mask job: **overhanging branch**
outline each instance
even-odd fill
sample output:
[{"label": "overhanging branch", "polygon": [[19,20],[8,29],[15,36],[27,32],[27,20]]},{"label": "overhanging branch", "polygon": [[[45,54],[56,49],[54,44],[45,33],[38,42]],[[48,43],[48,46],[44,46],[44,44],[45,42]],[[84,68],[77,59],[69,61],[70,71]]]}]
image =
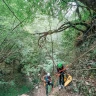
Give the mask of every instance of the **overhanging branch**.
[{"label": "overhanging branch", "polygon": [[[48,32],[36,33],[32,35],[36,35],[36,34],[40,35],[39,39],[38,40],[38,44],[41,48],[40,41],[42,38],[46,38],[48,36],[46,35],[51,35],[52,34],[61,32],[69,28],[73,28],[79,31],[84,33],[86,29],[89,27],[90,27],[87,23],[83,22],[78,22],[74,23],[70,22],[65,22],[65,23],[61,25],[58,29],[52,30],[46,31]],[[79,25],[80,25],[86,28],[85,30],[83,30],[77,27]]]}]

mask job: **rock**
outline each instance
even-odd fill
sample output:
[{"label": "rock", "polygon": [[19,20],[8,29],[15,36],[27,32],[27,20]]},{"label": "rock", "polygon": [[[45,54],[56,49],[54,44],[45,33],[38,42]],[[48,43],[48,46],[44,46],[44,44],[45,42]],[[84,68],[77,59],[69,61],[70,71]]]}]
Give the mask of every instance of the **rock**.
[{"label": "rock", "polygon": [[34,88],[38,89],[40,87],[37,86]]},{"label": "rock", "polygon": [[26,94],[21,94],[23,95],[17,95],[20,96],[30,96]]},{"label": "rock", "polygon": [[85,81],[86,86],[87,85],[90,85],[89,82]]}]

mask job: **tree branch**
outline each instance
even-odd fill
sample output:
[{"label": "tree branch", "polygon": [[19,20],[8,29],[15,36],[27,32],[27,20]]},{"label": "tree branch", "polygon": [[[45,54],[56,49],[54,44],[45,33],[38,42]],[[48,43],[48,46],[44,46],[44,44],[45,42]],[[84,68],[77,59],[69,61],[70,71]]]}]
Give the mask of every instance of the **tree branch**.
[{"label": "tree branch", "polygon": [[91,9],[96,12],[96,0],[78,0],[81,2],[85,5]]},{"label": "tree branch", "polygon": [[6,0],[2,0],[7,7],[14,16],[20,21],[19,19],[11,9],[5,1]]},{"label": "tree branch", "polygon": [[89,27],[89,25],[88,24],[84,22],[80,22],[72,23],[68,21],[69,22],[66,22],[59,27],[59,28],[54,30],[50,30],[46,32],[38,33],[32,34],[34,35],[39,34],[37,35],[41,35],[38,40],[38,44],[40,47],[40,40],[44,37],[45,39],[47,35],[51,35],[52,34],[61,32],[71,27],[72,27],[77,30],[84,33],[86,31],[84,30],[83,30],[75,26],[79,25],[84,26],[87,30]]}]

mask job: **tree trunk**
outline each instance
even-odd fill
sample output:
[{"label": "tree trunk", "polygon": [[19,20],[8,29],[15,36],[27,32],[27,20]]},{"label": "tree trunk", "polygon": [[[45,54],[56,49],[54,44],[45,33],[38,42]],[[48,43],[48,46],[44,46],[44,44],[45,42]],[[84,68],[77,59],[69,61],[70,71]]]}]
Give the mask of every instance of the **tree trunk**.
[{"label": "tree trunk", "polygon": [[96,12],[96,0],[78,0],[81,2],[85,5],[91,9]]}]

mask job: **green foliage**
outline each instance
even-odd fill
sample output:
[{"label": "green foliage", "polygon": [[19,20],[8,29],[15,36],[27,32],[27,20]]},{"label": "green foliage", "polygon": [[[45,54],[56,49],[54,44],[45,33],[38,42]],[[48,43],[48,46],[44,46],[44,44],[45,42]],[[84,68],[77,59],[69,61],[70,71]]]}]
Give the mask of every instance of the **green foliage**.
[{"label": "green foliage", "polygon": [[90,52],[90,59],[92,59],[92,60],[96,58],[96,49]]},{"label": "green foliage", "polygon": [[[51,29],[56,29],[56,25],[58,27],[60,22],[60,25],[64,23],[65,21],[68,22],[68,21],[73,22],[80,22],[88,20],[90,20],[90,13],[85,7],[84,9],[80,8],[79,7],[81,18],[81,20],[79,17],[76,11],[76,6],[73,8],[72,6],[72,2],[73,4],[75,0],[1,0],[0,3],[0,13],[0,63],[4,63],[5,65],[5,70],[7,67],[11,67],[13,69],[11,70],[13,73],[10,75],[14,76],[14,72],[20,73],[26,74],[27,76],[32,77],[32,84],[40,82],[40,80],[38,76],[38,73],[40,73],[42,68],[47,72],[52,72],[54,62],[57,64],[59,61],[64,63],[65,64],[70,63],[75,57],[76,47],[75,49],[74,43],[78,32],[73,28],[69,28],[66,30],[60,35],[58,41],[55,35],[54,35],[52,39],[53,45],[53,54],[52,51],[52,47],[51,38],[49,37],[44,39],[46,39],[42,48],[38,48],[38,42],[39,36],[31,35],[36,32],[30,32],[26,29],[28,24],[28,27],[29,25],[31,31],[38,30],[41,32]],[[0,96],[11,96],[16,96],[26,92],[31,88],[26,85],[22,84],[20,85],[21,82],[18,82],[18,77],[21,81],[25,79],[20,79],[18,75],[17,77],[14,77],[14,82],[12,83],[4,81],[0,81],[1,86],[0,84],[1,91]],[[94,50],[90,55],[90,59],[92,59],[92,60],[96,58],[96,50]],[[85,92],[84,95],[89,93],[86,87],[84,87]],[[77,28],[85,29],[85,28],[78,24]],[[81,85],[79,85],[78,89],[83,90],[83,88],[80,89]],[[2,69],[0,69],[0,74],[2,73]],[[82,5],[79,1],[78,4]],[[73,11],[70,9],[72,8],[74,9]],[[21,21],[25,19],[25,21],[21,22]],[[46,22],[43,20],[47,19]],[[94,62],[93,65],[96,65]],[[39,27],[42,26],[44,27]],[[96,72],[91,72],[94,73]],[[79,90],[74,90],[77,91]]]},{"label": "green foliage", "polygon": [[82,81],[80,82],[76,82],[78,83],[77,86],[78,92],[81,93],[82,91],[83,95],[91,96],[94,96],[95,94],[95,88],[93,86],[92,89],[90,85],[88,86]]},{"label": "green foliage", "polygon": [[17,86],[13,86],[6,84],[2,85],[0,85],[0,89],[1,93],[0,91],[0,96],[17,96],[24,93],[28,92],[28,91],[31,89],[27,87],[29,86],[22,85],[22,87],[18,88]]},{"label": "green foliage", "polygon": [[[62,35],[62,41],[61,45],[62,47],[62,51],[59,55],[59,58],[61,54],[61,57],[63,60],[69,62],[74,58],[75,53],[73,52],[75,52],[74,48],[75,48],[74,44],[76,36],[76,33],[74,29],[70,29],[65,31],[64,32]],[[62,58],[62,57],[63,57],[64,58]],[[70,61],[69,61],[69,60],[70,60]]]},{"label": "green foliage", "polygon": [[[15,73],[13,77],[14,79],[15,80],[8,81],[3,81],[5,80],[0,81],[0,96],[16,96],[20,95],[24,93],[28,93],[26,92],[30,91],[30,89],[33,90],[34,86],[33,87],[33,83],[31,83],[27,82],[27,80],[23,74],[17,74]],[[8,80],[8,78],[6,79]],[[8,75],[8,77],[9,77],[9,76]]]}]

